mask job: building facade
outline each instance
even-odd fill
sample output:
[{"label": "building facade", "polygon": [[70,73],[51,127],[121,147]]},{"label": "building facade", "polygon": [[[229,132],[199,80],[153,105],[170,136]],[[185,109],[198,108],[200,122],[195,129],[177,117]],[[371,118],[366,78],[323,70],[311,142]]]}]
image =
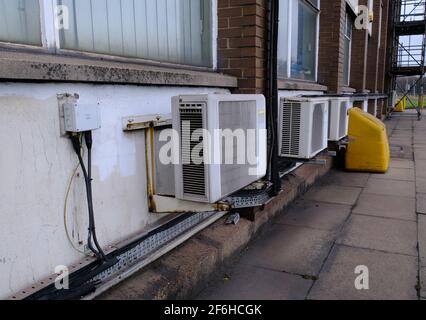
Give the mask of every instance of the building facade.
[{"label": "building facade", "polygon": [[[267,61],[270,1],[264,0],[101,0],[27,0],[23,1],[3,1],[0,13],[0,123],[1,142],[0,169],[1,174],[0,193],[0,298],[5,298],[37,283],[54,272],[57,265],[72,266],[85,258],[87,226],[85,187],[71,143],[61,131],[60,103],[64,96],[78,96],[79,103],[100,105],[103,128],[94,132],[93,185],[98,236],[104,249],[145,231],[163,219],[164,215],[150,212],[147,179],[146,138],[144,131],[123,132],[123,119],[132,116],[145,116],[171,113],[171,97],[183,94],[216,93],[245,93],[266,94],[268,74]],[[331,1],[309,0],[281,0],[279,16],[278,67],[279,96],[324,95],[349,96],[356,105],[382,118],[386,102],[385,76],[387,51],[388,0],[339,0]],[[368,27],[363,29],[356,28],[360,4],[370,9]]]}]

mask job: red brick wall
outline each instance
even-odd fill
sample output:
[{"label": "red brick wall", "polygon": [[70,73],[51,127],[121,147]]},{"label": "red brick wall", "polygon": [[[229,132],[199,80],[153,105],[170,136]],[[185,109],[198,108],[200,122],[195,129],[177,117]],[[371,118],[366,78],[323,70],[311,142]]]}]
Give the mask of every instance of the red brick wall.
[{"label": "red brick wall", "polygon": [[320,27],[319,48],[319,56],[318,77],[319,83],[326,85],[330,93],[340,93],[343,82],[344,44],[344,30],[346,6],[345,0],[338,0],[334,1],[322,1],[321,4]]},{"label": "red brick wall", "polygon": [[265,93],[266,81],[266,61],[267,27],[267,0],[218,0],[218,67],[220,72],[238,77],[238,93]]},{"label": "red brick wall", "polygon": [[381,35],[381,47],[379,51],[378,72],[378,79],[377,88],[380,93],[384,93],[385,91],[386,66],[388,61],[391,61],[387,59],[388,29],[389,7],[389,0],[382,0],[383,6],[382,24]]},{"label": "red brick wall", "polygon": [[[366,88],[366,81],[367,61],[368,39],[368,30],[359,30],[354,27],[353,33],[352,48],[351,71],[351,87],[357,90],[357,92],[364,92]],[[367,5],[367,0],[360,0],[359,3],[361,5]]]},{"label": "red brick wall", "polygon": [[[266,85],[266,65],[268,0],[218,0],[218,68],[220,72],[238,77],[238,88],[235,92],[244,93],[265,93]],[[386,66],[386,52],[388,0],[375,0],[375,23],[373,27],[373,36],[369,41],[368,30],[353,30],[351,73],[350,86],[360,92],[367,90],[383,92]],[[318,82],[327,86],[330,93],[341,93],[345,85],[343,79],[344,45],[344,29],[346,6],[346,0],[321,1],[320,32],[318,76]],[[383,10],[381,47],[378,51],[379,13],[379,7],[382,1],[384,5]],[[367,5],[367,0],[360,0],[360,5]]]},{"label": "red brick wall", "polygon": [[367,90],[373,93],[377,92],[378,88],[378,82],[379,60],[379,41],[381,36],[379,34],[381,26],[380,13],[382,2],[381,0],[374,0],[373,5],[374,19],[372,29],[372,34],[369,39],[368,51],[368,55],[366,85]]}]

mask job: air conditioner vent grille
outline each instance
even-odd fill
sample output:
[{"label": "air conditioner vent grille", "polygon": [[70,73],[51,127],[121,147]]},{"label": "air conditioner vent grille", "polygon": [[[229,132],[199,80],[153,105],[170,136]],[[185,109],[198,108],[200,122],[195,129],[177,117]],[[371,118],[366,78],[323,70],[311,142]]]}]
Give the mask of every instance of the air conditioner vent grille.
[{"label": "air conditioner vent grille", "polygon": [[[203,163],[199,164],[194,162],[191,156],[195,147],[196,147],[203,142],[202,136],[199,141],[190,141],[194,131],[203,129],[203,113],[202,104],[180,104],[180,114],[181,156],[183,180],[183,190],[185,194],[200,196],[206,197],[206,185],[205,164]],[[201,158],[204,156],[204,150],[202,149],[199,154]]]},{"label": "air conditioner vent grille", "polygon": [[301,119],[301,103],[282,102],[282,126],[281,155],[292,155],[296,156],[299,155],[300,149],[300,141]]}]

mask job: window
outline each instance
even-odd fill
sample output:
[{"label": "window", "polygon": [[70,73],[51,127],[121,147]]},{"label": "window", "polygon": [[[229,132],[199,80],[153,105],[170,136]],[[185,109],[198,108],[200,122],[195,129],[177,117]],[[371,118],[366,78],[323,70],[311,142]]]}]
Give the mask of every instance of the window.
[{"label": "window", "polygon": [[41,41],[40,9],[38,0],[0,0],[0,41],[22,44],[36,45],[41,46]]},{"label": "window", "polygon": [[349,86],[350,82],[350,74],[351,56],[352,42],[353,20],[351,16],[347,13],[346,14],[345,22],[344,39],[344,70],[343,74],[344,78],[344,84]]},{"label": "window", "polygon": [[279,77],[313,81],[316,81],[317,65],[318,20],[319,18],[319,0],[280,0],[280,15],[278,55],[278,73]]},{"label": "window", "polygon": [[58,2],[69,7],[70,17],[70,29],[61,31],[61,48],[131,57],[201,66],[211,66],[211,40],[210,15],[211,5],[210,0],[63,0]]},{"label": "window", "polygon": [[[66,51],[80,51],[132,58],[141,58],[147,60],[204,67],[213,67],[212,40],[212,0],[0,0],[0,41],[13,43],[35,45],[60,53]],[[56,30],[55,25],[55,5],[65,6],[66,10],[58,10],[57,14],[64,18],[64,12],[68,12],[67,27]]]}]

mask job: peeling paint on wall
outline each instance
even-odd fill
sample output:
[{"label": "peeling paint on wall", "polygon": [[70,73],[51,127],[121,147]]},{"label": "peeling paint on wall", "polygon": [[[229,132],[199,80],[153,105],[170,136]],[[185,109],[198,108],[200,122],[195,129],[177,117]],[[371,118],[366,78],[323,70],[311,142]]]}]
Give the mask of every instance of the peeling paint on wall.
[{"label": "peeling paint on wall", "polygon": [[[122,118],[128,116],[170,112],[170,100],[173,95],[220,92],[228,92],[222,89],[206,88],[146,87],[122,85],[57,84],[5,83],[0,85],[0,148],[0,220],[0,298],[4,298],[53,273],[56,265],[70,265],[83,257],[75,251],[67,240],[63,221],[65,197],[68,183],[77,164],[77,160],[68,139],[60,136],[57,93],[78,93],[82,104],[99,103],[101,108],[102,128],[94,133],[93,165],[95,212],[99,239],[104,246],[122,240],[142,230],[150,224],[156,222],[159,217],[148,213],[145,165],[145,140],[143,132],[123,133],[121,125]],[[87,219],[84,183],[80,173],[76,173],[67,206],[69,229],[74,242],[86,241]]]}]

